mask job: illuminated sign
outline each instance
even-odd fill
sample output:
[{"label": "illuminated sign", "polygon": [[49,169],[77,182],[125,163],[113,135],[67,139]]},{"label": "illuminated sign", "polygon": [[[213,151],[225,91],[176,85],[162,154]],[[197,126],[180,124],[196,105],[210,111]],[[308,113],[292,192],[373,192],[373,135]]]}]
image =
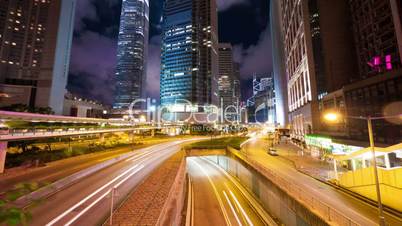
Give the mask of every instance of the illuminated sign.
[{"label": "illuminated sign", "polygon": [[392,70],[392,59],[391,55],[387,55],[385,58],[386,69],[388,70]]},{"label": "illuminated sign", "polygon": [[331,138],[326,137],[317,135],[307,135],[306,134],[305,139],[307,145],[312,146],[331,151],[332,155],[341,155],[354,152],[362,149],[362,147],[353,146],[344,144],[334,143]]},{"label": "illuminated sign", "polygon": [[379,56],[377,56],[373,57],[371,61],[367,63],[371,68],[379,72],[381,72],[381,66],[385,66],[385,67],[387,71],[391,71],[393,69],[392,62],[392,56],[390,55],[386,55],[384,58],[384,64],[381,57]]},{"label": "illuminated sign", "polygon": [[306,135],[305,137],[305,141],[307,145],[314,146],[329,150],[332,150],[332,139],[326,137],[315,135]]}]

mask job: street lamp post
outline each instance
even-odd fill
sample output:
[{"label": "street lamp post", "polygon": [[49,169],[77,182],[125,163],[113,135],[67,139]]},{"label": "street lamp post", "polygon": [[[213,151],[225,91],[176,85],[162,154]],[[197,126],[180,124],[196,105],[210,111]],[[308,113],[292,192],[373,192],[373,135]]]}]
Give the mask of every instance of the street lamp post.
[{"label": "street lamp post", "polygon": [[383,213],[383,209],[381,197],[381,193],[380,189],[378,173],[376,157],[375,151],[374,138],[372,126],[372,119],[373,118],[369,117],[367,119],[368,126],[368,130],[370,145],[370,147],[372,155],[372,163],[374,171],[375,182],[377,197],[379,213],[379,222],[381,226],[385,226],[385,219]]},{"label": "street lamp post", "polygon": [[[385,226],[386,224],[383,211],[383,207],[381,197],[381,193],[378,174],[377,164],[375,150],[374,137],[372,125],[372,121],[375,120],[394,118],[398,118],[402,119],[402,115],[395,115],[397,116],[375,117],[370,117],[372,116],[366,117],[346,116],[342,116],[344,117],[354,119],[365,120],[367,121],[368,129],[369,140],[370,144],[370,148],[372,156],[372,162],[375,180],[376,191],[378,204],[379,218],[379,225],[381,226]],[[331,112],[324,115],[324,119],[329,122],[338,122],[341,116],[340,114]]]}]

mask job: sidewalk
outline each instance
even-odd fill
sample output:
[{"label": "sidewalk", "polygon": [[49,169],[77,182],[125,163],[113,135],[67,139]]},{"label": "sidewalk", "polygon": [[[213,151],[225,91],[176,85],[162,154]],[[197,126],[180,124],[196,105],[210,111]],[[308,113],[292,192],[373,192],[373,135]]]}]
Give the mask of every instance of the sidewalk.
[{"label": "sidewalk", "polygon": [[[296,145],[290,142],[286,143],[281,143],[274,146],[278,151],[279,156],[284,160],[289,162],[294,165],[297,170],[312,177],[317,179],[326,181],[332,179],[333,171],[333,165],[325,160],[321,160],[317,158],[311,156],[309,150],[304,150]],[[342,169],[338,167],[338,172],[342,172]]]}]

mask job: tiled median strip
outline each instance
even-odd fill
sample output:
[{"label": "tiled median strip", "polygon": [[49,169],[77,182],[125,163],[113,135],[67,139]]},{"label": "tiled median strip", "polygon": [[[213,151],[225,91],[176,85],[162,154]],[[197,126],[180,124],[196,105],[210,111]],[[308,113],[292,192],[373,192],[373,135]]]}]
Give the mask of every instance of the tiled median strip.
[{"label": "tiled median strip", "polygon": [[[113,225],[171,225],[164,223],[178,221],[178,219],[173,219],[176,214],[174,209],[167,203],[179,203],[183,204],[183,202],[177,193],[181,193],[176,189],[184,187],[184,184],[181,184],[185,178],[184,152],[179,152],[170,158],[160,166],[141,184],[132,192],[118,209],[113,213]],[[171,219],[161,218],[162,213],[170,213],[165,215],[170,217]],[[105,225],[108,225],[109,221],[105,221]],[[177,177],[183,177],[181,179]]]}]

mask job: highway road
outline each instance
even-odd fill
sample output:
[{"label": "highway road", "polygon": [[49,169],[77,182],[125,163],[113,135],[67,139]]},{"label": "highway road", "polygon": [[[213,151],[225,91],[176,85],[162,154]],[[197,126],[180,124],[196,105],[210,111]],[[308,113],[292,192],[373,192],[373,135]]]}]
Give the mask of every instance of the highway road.
[{"label": "highway road", "polygon": [[44,200],[37,206],[28,207],[33,217],[29,225],[36,225],[40,226],[47,225],[83,225],[88,226],[93,225],[97,225],[103,222],[110,212],[112,199],[111,194],[113,190],[113,201],[115,207],[140,183],[160,164],[180,149],[182,144],[194,139],[186,139],[188,140],[174,141],[156,145],[142,149],[136,154],[129,158],[93,174],[53,195]]},{"label": "highway road", "polygon": [[[370,205],[349,195],[339,191],[331,186],[327,185],[300,172],[289,162],[277,156],[272,156],[267,154],[268,144],[267,142],[261,139],[252,139],[242,147],[242,153],[250,159],[259,163],[268,169],[273,171],[287,181],[292,182],[294,186],[304,188],[308,195],[314,197],[334,209],[360,224],[368,226],[371,225],[378,225],[378,213],[377,208]],[[393,226],[402,225],[402,220],[392,215],[386,214],[386,219],[388,224]]]},{"label": "highway road", "polygon": [[232,177],[219,167],[202,157],[190,157],[187,161],[189,174],[192,182],[193,187],[192,192],[194,201],[191,208],[192,216],[192,225],[199,226],[211,225],[215,226],[250,225],[276,225],[276,224],[253,197]]},{"label": "highway road", "polygon": [[11,190],[19,183],[24,183],[35,182],[43,185],[49,183],[51,183],[84,169],[116,157],[129,152],[141,152],[140,148],[145,147],[149,145],[176,140],[175,138],[170,138],[166,139],[156,139],[140,146],[117,148],[105,151],[89,154],[78,156],[57,161],[48,163],[44,167],[32,168],[26,170],[28,171],[15,175],[0,175],[0,193]]}]

